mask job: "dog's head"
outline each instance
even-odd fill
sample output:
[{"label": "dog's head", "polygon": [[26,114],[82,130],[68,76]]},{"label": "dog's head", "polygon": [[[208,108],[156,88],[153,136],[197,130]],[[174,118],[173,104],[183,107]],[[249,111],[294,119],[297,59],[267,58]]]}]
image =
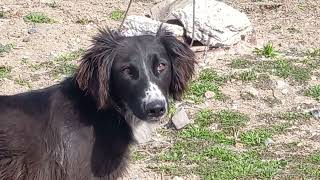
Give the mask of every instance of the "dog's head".
[{"label": "dog's head", "polygon": [[186,88],[188,80],[191,78],[194,72],[195,58],[194,54],[185,43],[179,41],[170,33],[160,28],[156,36],[147,35],[130,37],[121,36],[118,32],[107,30],[100,30],[99,34],[93,38],[93,45],[84,55],[79,69],[76,76],[77,83],[81,89],[85,91],[96,100],[97,108],[101,110],[107,107],[110,102],[114,102],[123,109],[131,111],[138,118],[144,120],[149,120],[164,115],[168,108],[168,97],[171,96],[176,100],[181,98],[183,92]]}]

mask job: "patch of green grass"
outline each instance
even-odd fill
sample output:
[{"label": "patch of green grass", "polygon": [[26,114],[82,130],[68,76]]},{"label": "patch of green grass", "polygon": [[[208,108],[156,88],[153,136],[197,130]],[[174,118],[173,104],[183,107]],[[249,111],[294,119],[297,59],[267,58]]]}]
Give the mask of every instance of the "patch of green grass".
[{"label": "patch of green grass", "polygon": [[[235,143],[234,139],[228,137],[222,132],[213,132],[213,131],[209,129],[212,124],[212,123],[217,122],[234,121],[234,123],[227,123],[232,125],[236,124],[240,124],[238,121],[234,120],[229,120],[237,118],[243,115],[237,114],[235,113],[237,112],[229,112],[223,111],[216,113],[211,112],[213,111],[206,109],[204,109],[199,111],[196,115],[195,120],[195,124],[191,125],[179,132],[178,133],[178,137],[191,140],[191,139],[196,140],[209,140],[213,142],[221,143],[226,144],[233,144]],[[222,127],[225,128],[226,124],[221,124]],[[219,118],[222,118],[222,120],[215,120]],[[228,117],[228,115],[231,116],[233,115],[235,117]],[[240,117],[239,119],[243,118],[244,117]]]},{"label": "patch of green grass", "polygon": [[50,61],[45,61],[47,62],[43,62],[35,64],[29,64],[29,65],[28,67],[35,71],[42,69],[42,68],[49,69],[54,67],[54,62]]},{"label": "patch of green grass", "polygon": [[311,154],[309,158],[308,158],[311,163],[318,164],[320,165],[320,152],[316,152],[312,154]]},{"label": "patch of green grass", "polygon": [[309,50],[306,52],[306,56],[302,62],[304,64],[308,66],[310,70],[311,69],[316,69],[320,67],[320,48],[316,49],[313,49]]},{"label": "patch of green grass", "polygon": [[[249,118],[241,113],[224,110],[217,112],[213,112],[207,109],[202,109],[195,115],[195,123],[178,132],[173,132],[174,141],[172,147],[158,153],[155,157],[157,164],[152,167],[147,167],[154,170],[162,172],[166,174],[182,176],[193,174],[198,176],[202,179],[250,179],[254,178],[263,179],[269,179],[273,177],[286,166],[287,162],[280,160],[269,160],[265,159],[255,151],[244,151],[240,153],[231,150],[230,146],[234,146],[236,142],[234,137],[228,135],[227,131],[216,131],[211,129],[211,125],[214,123],[218,123],[223,130],[236,129],[245,125]],[[275,133],[283,129],[279,126],[272,129]],[[258,136],[261,137],[261,132]]]},{"label": "patch of green grass", "polygon": [[[188,173],[193,173],[199,176],[203,179],[245,179],[255,177],[261,179],[270,178],[274,176],[282,169],[286,166],[287,162],[279,160],[265,160],[260,157],[257,153],[253,152],[236,153],[229,149],[225,147],[221,146],[208,146],[203,148],[199,148],[191,144],[180,144],[175,146],[167,153],[166,152],[167,157],[165,160],[168,164],[168,161],[175,162],[172,166],[174,171],[173,172],[171,167],[169,173],[174,174]],[[193,146],[195,153],[189,153],[190,146]],[[179,152],[175,149],[179,146]],[[174,148],[176,153],[171,152]]]},{"label": "patch of green grass", "polygon": [[32,12],[28,14],[24,17],[24,19],[26,22],[41,23],[55,23],[56,21],[52,19],[45,14],[41,12]]},{"label": "patch of green grass", "polygon": [[320,85],[317,85],[309,87],[305,93],[305,95],[313,98],[317,100],[318,101],[320,101]]},{"label": "patch of green grass", "polygon": [[29,81],[20,77],[19,78],[14,80],[15,83],[22,86],[28,86],[26,87],[31,88],[31,85]]},{"label": "patch of green grass", "polygon": [[206,127],[210,126],[213,122],[213,120],[214,114],[212,110],[208,109],[201,109],[201,110],[197,112],[195,119],[195,123],[199,126],[202,127]]},{"label": "patch of green grass", "polygon": [[275,65],[276,75],[278,75],[280,77],[284,78],[288,78],[291,73],[291,72],[293,68],[291,62],[290,64],[287,60],[279,59],[281,60],[277,60],[275,61]]},{"label": "patch of green grass", "polygon": [[320,48],[318,48],[309,50],[308,49],[307,56],[315,58],[313,57],[320,57]]},{"label": "patch of green grass", "polygon": [[299,168],[303,173],[306,177],[311,178],[316,178],[316,179],[320,178],[320,166],[315,164],[312,164],[305,163],[301,164]]},{"label": "patch of green grass", "polygon": [[253,81],[257,79],[257,75],[255,71],[249,70],[251,71],[245,71],[238,74],[233,75],[233,78],[246,82]]},{"label": "patch of green grass", "polygon": [[84,25],[95,22],[92,20],[87,19],[83,18],[81,19],[79,19],[75,22],[78,24]]},{"label": "patch of green grass", "polygon": [[223,144],[227,144],[231,145],[235,144],[235,140],[231,138],[226,136],[223,132],[213,132],[207,128],[203,128],[194,126],[190,126],[185,129],[181,130],[183,131],[178,132],[178,137],[185,139],[191,140],[192,139],[197,141],[202,140],[209,140],[212,142],[220,143]]},{"label": "patch of green grass", "polygon": [[274,135],[283,133],[287,132],[287,130],[290,125],[290,123],[288,122],[282,122],[284,123],[280,123],[272,125],[268,125],[267,127],[263,127],[246,131],[241,133],[240,135],[240,139],[242,143],[247,145],[250,146],[258,146],[263,145],[267,142],[265,141],[270,138]]},{"label": "patch of green grass", "polygon": [[306,178],[311,179],[319,179],[320,177],[320,154],[319,152],[315,152],[306,157],[300,162],[299,169],[306,177]]},{"label": "patch of green grass", "polygon": [[252,146],[256,146],[263,145],[266,141],[267,139],[271,138],[272,134],[266,129],[253,129],[255,130],[250,130],[241,134],[240,137],[241,142],[247,145]]},{"label": "patch of green grass", "polygon": [[115,9],[117,10],[112,11],[110,15],[110,18],[113,20],[117,21],[121,21],[124,17],[124,15],[125,11],[119,9]]},{"label": "patch of green grass", "polygon": [[269,42],[265,45],[264,45],[262,49],[256,48],[255,47],[254,52],[258,55],[263,56],[267,58],[273,58],[277,56],[278,54],[277,50],[274,47],[272,43],[273,42]]},{"label": "patch of green grass", "polygon": [[243,59],[236,59],[232,61],[230,65],[231,68],[240,69],[244,69],[249,68],[254,65],[253,64],[251,61]]},{"label": "patch of green grass", "polygon": [[15,47],[14,44],[9,43],[11,44],[6,44],[4,45],[0,43],[0,55],[1,57],[4,53],[8,53]]},{"label": "patch of green grass", "polygon": [[202,163],[197,167],[197,171],[199,171],[204,179],[250,179],[253,177],[260,179],[267,179],[271,178],[277,174],[279,170],[283,168],[287,165],[287,161],[268,160],[264,160],[259,157],[255,152],[235,153],[228,149],[223,147],[213,147],[205,150],[205,154],[213,161],[209,161]]},{"label": "patch of green grass", "polygon": [[84,51],[85,50],[79,49],[81,50],[71,52],[71,53],[66,54],[58,56],[54,61],[54,66],[51,72],[51,75],[55,77],[62,75],[68,76],[72,74],[76,71],[77,67],[75,64],[75,61],[83,55]]},{"label": "patch of green grass", "polygon": [[215,94],[214,97],[217,100],[222,100],[226,98],[222,93],[220,89],[219,88],[226,80],[226,79],[218,75],[214,70],[210,69],[206,69],[202,71],[201,71],[199,76],[197,80],[192,81],[189,85],[188,90],[185,95],[185,98],[192,100],[197,103],[201,103],[204,102],[205,98],[205,94],[207,91],[211,91]]},{"label": "patch of green grass", "polygon": [[275,75],[276,75],[283,78],[290,78],[296,82],[301,83],[307,83],[307,82],[311,77],[312,73],[310,69],[302,67],[295,66],[290,62],[287,60],[279,59],[275,61]]},{"label": "patch of green grass", "polygon": [[306,120],[312,117],[311,116],[309,113],[299,112],[284,112],[279,114],[278,113],[277,118],[285,120],[293,121],[300,120]]},{"label": "patch of green grass", "polygon": [[11,67],[1,66],[0,67],[0,79],[7,78],[10,76],[11,70],[12,68]]},{"label": "patch of green grass", "polygon": [[145,154],[144,154],[139,151],[133,151],[131,155],[131,159],[134,161],[139,161],[144,159],[145,158]]},{"label": "patch of green grass", "polygon": [[273,82],[268,74],[262,74],[258,75],[258,76],[255,82],[254,81],[254,86],[257,88],[264,90],[267,90],[272,89],[273,83]]},{"label": "patch of green grass", "polygon": [[227,110],[222,110],[214,114],[211,110],[205,109],[198,111],[195,122],[199,127],[206,127],[210,126],[213,122],[219,123],[222,129],[228,132],[242,127],[249,121],[249,117],[241,113]]},{"label": "patch of green grass", "polygon": [[218,122],[223,130],[227,132],[234,131],[239,129],[242,127],[250,120],[249,117],[241,113],[227,110],[223,110],[215,114],[214,115],[214,120]]}]

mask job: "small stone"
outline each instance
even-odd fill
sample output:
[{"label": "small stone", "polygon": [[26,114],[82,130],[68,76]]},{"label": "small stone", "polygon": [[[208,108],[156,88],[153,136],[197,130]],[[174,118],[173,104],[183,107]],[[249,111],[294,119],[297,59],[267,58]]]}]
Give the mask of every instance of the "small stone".
[{"label": "small stone", "polygon": [[218,130],[219,126],[218,124],[214,123],[210,125],[209,129],[213,131],[214,131]]},{"label": "small stone", "polygon": [[313,110],[311,111],[311,115],[316,119],[320,119],[320,110],[318,109]]},{"label": "small stone", "polygon": [[281,90],[286,89],[290,88],[289,87],[289,84],[286,82],[282,80],[277,80],[277,84],[276,88]]},{"label": "small stone", "polygon": [[246,92],[251,94],[255,97],[257,97],[259,94],[259,92],[256,88],[252,87],[248,87],[246,90]]},{"label": "small stone", "polygon": [[265,143],[265,146],[271,146],[269,145],[274,144],[274,142],[271,138],[267,138],[264,143]]},{"label": "small stone", "polygon": [[288,94],[289,90],[287,89],[283,89],[282,88],[281,93],[285,95]]},{"label": "small stone", "polygon": [[172,123],[174,124],[175,128],[179,130],[180,129],[184,128],[187,125],[193,122],[189,119],[187,113],[186,113],[184,108],[179,108],[176,112],[172,118]]},{"label": "small stone", "polygon": [[215,93],[211,91],[207,91],[206,93],[205,91],[205,97],[208,99],[210,99],[214,97],[215,95]]},{"label": "small stone", "polygon": [[172,179],[175,180],[185,180],[181,177],[176,176]]},{"label": "small stone", "polygon": [[32,39],[30,37],[26,37],[22,39],[22,42],[28,42]]},{"label": "small stone", "polygon": [[31,28],[28,30],[28,34],[32,34],[37,33],[37,30],[35,28]]}]

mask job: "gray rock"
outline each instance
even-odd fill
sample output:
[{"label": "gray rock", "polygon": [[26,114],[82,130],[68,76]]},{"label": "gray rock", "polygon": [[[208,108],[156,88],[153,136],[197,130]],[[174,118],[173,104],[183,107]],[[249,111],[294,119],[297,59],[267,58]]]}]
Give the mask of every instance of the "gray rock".
[{"label": "gray rock", "polygon": [[32,34],[37,33],[37,30],[35,28],[31,28],[28,30],[28,34]]},{"label": "gray rock", "polygon": [[265,146],[269,146],[275,143],[274,142],[272,139],[268,138],[267,138],[264,143],[265,143]]},{"label": "gray rock", "polygon": [[22,39],[22,42],[28,42],[32,39],[30,37],[26,37]]},{"label": "gray rock", "polygon": [[320,110],[319,109],[315,109],[310,112],[312,116],[316,119],[320,119]]},{"label": "gray rock", "polygon": [[176,129],[178,129],[178,130],[183,128],[187,125],[191,123],[193,123],[193,121],[189,119],[187,114],[186,113],[184,108],[179,108],[176,112],[172,118],[172,121]]},{"label": "gray rock", "polygon": [[[161,24],[161,22],[142,16],[130,15],[132,16],[128,16],[124,23],[124,28],[122,32],[123,36],[145,35],[155,35],[157,32]],[[166,23],[163,23],[163,27],[177,36],[183,36],[184,31],[183,27]]]},{"label": "gray rock", "polygon": [[[209,44],[210,46],[223,47],[227,47],[236,44],[253,31],[251,23],[246,15],[231,7],[222,2],[213,0],[196,0],[195,35],[195,40],[199,41],[205,45]],[[171,20],[177,20],[182,23],[182,24],[186,30],[187,36],[192,37],[193,23],[193,0],[167,0],[161,2],[151,9],[151,17],[157,20],[168,22],[166,21]]]}]

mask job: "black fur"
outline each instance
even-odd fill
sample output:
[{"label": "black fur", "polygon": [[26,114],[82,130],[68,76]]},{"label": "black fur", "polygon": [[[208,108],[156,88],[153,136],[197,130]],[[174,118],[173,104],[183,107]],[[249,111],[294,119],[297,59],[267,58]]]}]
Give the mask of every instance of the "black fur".
[{"label": "black fur", "polygon": [[[187,82],[193,74],[195,61],[193,52],[185,44],[180,42],[169,33],[160,30],[157,36],[122,37],[119,33],[101,29],[99,34],[93,38],[93,46],[87,50],[75,75],[56,85],[43,89],[10,96],[0,96],[0,180],[97,180],[116,179],[125,173],[128,156],[128,147],[134,141],[132,127],[125,115],[130,107],[134,115],[145,121],[149,119],[137,103],[145,86],[145,78],[141,72],[140,61],[147,63],[147,67],[153,72],[154,63],[160,61],[167,63],[169,68],[160,73],[151,73],[155,76],[147,77],[160,87],[163,94],[179,98],[186,87]],[[130,62],[136,69],[132,72],[122,71],[121,64]],[[129,57],[139,57],[129,61]]]}]

